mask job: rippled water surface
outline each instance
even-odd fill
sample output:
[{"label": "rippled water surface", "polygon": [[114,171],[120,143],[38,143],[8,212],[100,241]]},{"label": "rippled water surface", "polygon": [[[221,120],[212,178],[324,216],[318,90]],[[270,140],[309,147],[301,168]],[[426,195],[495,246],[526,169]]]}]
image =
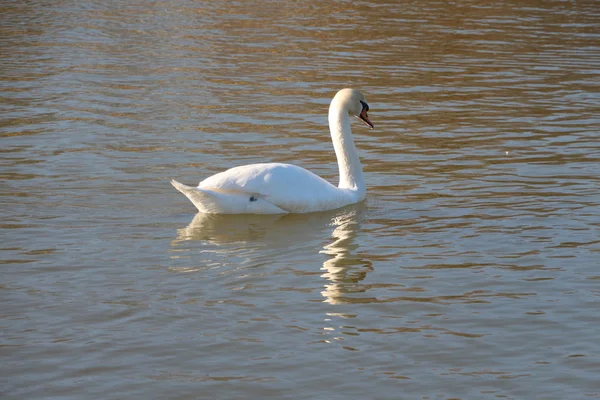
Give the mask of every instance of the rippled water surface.
[{"label": "rippled water surface", "polygon": [[[600,8],[596,1],[460,2],[426,1],[240,1],[236,2],[108,0],[104,1],[8,1],[1,4],[2,268],[0,315],[0,392],[5,399],[233,398],[340,399],[454,398],[575,399],[600,397],[600,166]],[[234,165],[266,161],[293,162],[337,183],[337,169],[327,127],[327,106],[337,90],[351,85],[366,93],[376,130],[353,125],[368,184],[367,202],[327,213],[264,217],[195,215],[195,207],[167,183],[171,176],[189,184]]]}]

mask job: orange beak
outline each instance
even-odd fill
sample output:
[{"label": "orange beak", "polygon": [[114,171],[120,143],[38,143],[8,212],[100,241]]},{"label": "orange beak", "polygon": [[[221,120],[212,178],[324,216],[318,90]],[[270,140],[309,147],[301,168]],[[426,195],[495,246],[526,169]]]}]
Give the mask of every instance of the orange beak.
[{"label": "orange beak", "polygon": [[359,116],[359,117],[366,125],[370,127],[370,129],[373,129],[374,127],[373,123],[370,120],[367,113],[367,109],[368,108],[364,107],[363,108]]}]

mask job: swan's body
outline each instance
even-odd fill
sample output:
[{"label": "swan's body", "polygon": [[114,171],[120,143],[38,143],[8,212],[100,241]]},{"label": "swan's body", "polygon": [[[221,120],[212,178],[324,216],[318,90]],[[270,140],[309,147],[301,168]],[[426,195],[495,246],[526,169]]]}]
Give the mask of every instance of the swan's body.
[{"label": "swan's body", "polygon": [[254,164],[235,167],[205,179],[195,188],[184,185],[174,180],[170,181],[174,187],[188,197],[200,212],[215,214],[260,214],[303,213],[321,211],[338,208],[365,200],[366,190],[362,168],[352,137],[349,114],[357,116],[373,128],[367,114],[368,106],[364,97],[358,90],[344,89],[337,93],[331,103],[329,111],[329,125],[340,172],[340,180],[338,188],[312,172],[294,165],[277,163]]},{"label": "swan's body", "polygon": [[236,167],[212,176],[201,182],[197,188],[188,187],[172,180],[172,184],[192,201],[200,212],[218,214],[259,214],[302,213],[327,210],[341,207],[345,205],[355,203],[364,199],[364,195],[349,189],[340,189],[311,172],[295,165],[276,163],[255,164]]}]

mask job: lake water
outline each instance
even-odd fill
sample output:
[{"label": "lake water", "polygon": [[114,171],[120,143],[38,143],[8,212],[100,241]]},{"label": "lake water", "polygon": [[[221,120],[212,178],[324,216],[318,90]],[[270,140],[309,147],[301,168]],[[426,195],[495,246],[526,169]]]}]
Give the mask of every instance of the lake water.
[{"label": "lake water", "polygon": [[[0,392],[4,399],[351,399],[534,399],[600,398],[600,8],[596,1],[313,1],[81,1],[9,1],[1,4],[2,272],[0,291]],[[295,163],[337,183],[337,168],[327,126],[327,107],[332,96],[342,87],[356,87],[366,94],[375,131],[352,124],[369,188],[365,203],[325,213],[281,216],[203,216],[168,183],[171,176],[189,185],[235,165],[266,161]]]}]

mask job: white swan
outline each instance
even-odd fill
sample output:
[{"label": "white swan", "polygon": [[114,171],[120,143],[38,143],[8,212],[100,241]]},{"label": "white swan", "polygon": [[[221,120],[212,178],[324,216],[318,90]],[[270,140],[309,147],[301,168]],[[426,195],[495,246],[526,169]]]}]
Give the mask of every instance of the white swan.
[{"label": "white swan", "polygon": [[374,127],[367,114],[369,107],[362,93],[354,89],[343,89],[336,94],[331,103],[328,116],[330,131],[338,163],[340,176],[338,188],[310,171],[294,165],[278,163],[263,163],[235,167],[205,179],[195,188],[184,185],[174,180],[170,180],[173,186],[191,200],[200,212],[212,214],[271,214],[315,212],[338,208],[365,200],[366,188],[362,168],[352,136],[349,114],[356,116],[365,122],[370,128]]}]

